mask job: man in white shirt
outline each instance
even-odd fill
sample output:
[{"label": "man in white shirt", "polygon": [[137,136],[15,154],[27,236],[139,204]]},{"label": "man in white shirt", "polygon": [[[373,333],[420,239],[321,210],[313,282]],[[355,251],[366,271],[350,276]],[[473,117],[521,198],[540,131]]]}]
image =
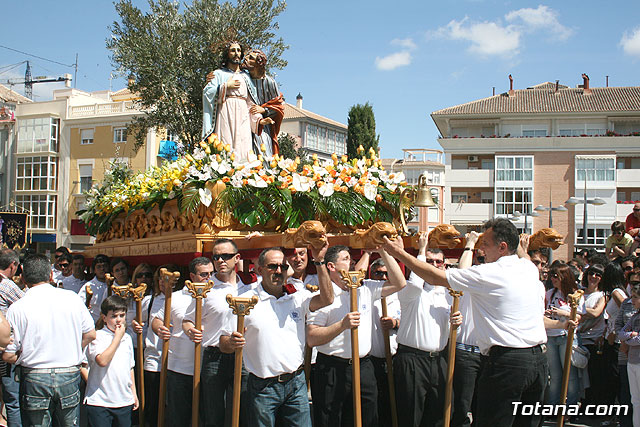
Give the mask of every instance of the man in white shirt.
[{"label": "man in white shirt", "polygon": [[245,319],[246,333],[232,332],[235,328],[228,329],[228,342],[233,349],[244,347],[243,357],[246,368],[249,372],[247,387],[247,397],[249,426],[275,426],[278,419],[278,424],[292,426],[311,427],[311,418],[303,364],[305,343],[305,318],[308,314],[328,305],[333,299],[330,280],[326,267],[322,265],[327,246],[319,250],[312,249],[314,262],[318,264],[318,272],[320,293],[314,294],[296,290],[286,285],[287,271],[288,266],[284,261],[284,254],[280,248],[271,248],[263,250],[258,260],[258,272],[262,277],[262,281],[254,290],[244,293],[242,297],[258,296],[260,300]]},{"label": "man in white shirt", "polygon": [[314,427],[321,427],[343,423],[347,425],[353,422],[353,410],[351,389],[352,377],[350,329],[358,327],[359,343],[361,395],[363,425],[377,425],[377,389],[373,365],[368,355],[371,349],[373,322],[373,302],[398,291],[406,285],[406,281],[398,263],[382,249],[380,255],[388,269],[388,280],[365,280],[358,290],[358,311],[351,313],[349,290],[342,280],[340,271],[350,271],[351,257],[348,246],[333,246],[327,251],[325,262],[333,284],[334,299],[332,304],[309,315],[307,322],[307,340],[309,345],[319,347],[312,387],[312,393],[314,405]]},{"label": "man in white shirt", "polygon": [[[241,258],[236,245],[231,239],[218,239],[214,243],[212,250],[213,265],[207,258],[193,268],[192,281],[201,282],[213,281],[214,285],[203,302],[202,313],[202,332],[195,328],[195,299],[187,308],[182,325],[184,332],[194,342],[201,342],[204,349],[202,361],[200,401],[200,416],[204,424],[213,426],[224,425],[225,418],[230,419],[232,404],[232,392],[234,369],[234,359],[233,350],[224,350],[221,337],[223,331],[236,326],[236,318],[226,300],[227,293],[235,296],[250,289],[250,285],[244,284],[234,269]],[[241,398],[241,407],[245,400],[244,386]],[[246,424],[246,417],[241,415],[241,424]]]},{"label": "man in white shirt", "polygon": [[80,372],[79,368],[83,358],[83,348],[97,337],[93,322],[86,308],[73,292],[55,288],[50,283],[53,277],[48,257],[40,254],[27,256],[23,263],[23,280],[29,288],[24,297],[12,304],[7,313],[7,319],[13,328],[14,340],[7,348],[2,357],[5,362],[21,364],[20,394],[22,418],[22,423],[26,425],[49,425],[55,418],[60,426],[76,426],[78,418]]},{"label": "man in white shirt", "polygon": [[72,257],[72,274],[62,280],[62,288],[78,293],[87,280],[85,278],[84,265],[85,259],[82,254],[74,254]]},{"label": "man in white shirt", "polygon": [[90,299],[89,310],[94,321],[95,324],[100,317],[100,309],[102,301],[107,297],[108,293],[107,294],[106,274],[109,273],[110,261],[109,257],[103,254],[99,254],[93,259],[92,266],[95,276],[94,278],[83,285],[78,293],[83,303],[86,303],[87,293],[87,287],[90,286],[93,293]]},{"label": "man in white shirt", "polygon": [[510,426],[515,422],[519,425],[537,426],[540,421],[540,416],[514,416],[514,402],[520,402],[524,405],[532,405],[543,400],[549,371],[546,354],[546,334],[543,320],[544,308],[544,287],[540,284],[538,269],[527,259],[518,258],[519,233],[508,219],[498,218],[486,222],[481,246],[484,251],[487,263],[462,270],[458,269],[440,270],[409,255],[397,241],[387,241],[384,248],[422,278],[432,284],[464,292],[470,298],[473,320],[481,353],[487,357],[478,385],[478,424],[484,426]]},{"label": "man in white shirt", "polygon": [[308,253],[307,248],[294,248],[292,254],[288,255],[285,251],[285,258],[290,267],[288,273],[287,282],[295,286],[297,291],[306,291],[306,285],[318,286],[318,278],[317,274],[307,274],[308,260]]}]

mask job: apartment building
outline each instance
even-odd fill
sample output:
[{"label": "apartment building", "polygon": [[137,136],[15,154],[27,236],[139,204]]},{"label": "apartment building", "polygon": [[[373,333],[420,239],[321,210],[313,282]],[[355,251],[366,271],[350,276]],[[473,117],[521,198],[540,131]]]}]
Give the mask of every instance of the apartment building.
[{"label": "apartment building", "polygon": [[[484,220],[499,216],[512,218],[520,230],[530,232],[548,226],[552,218],[554,228],[566,236],[564,245],[555,252],[560,259],[568,259],[578,247],[602,247],[614,220],[624,220],[631,211],[631,201],[640,200],[640,87],[590,87],[588,76],[583,75],[582,84],[571,87],[558,83],[546,82],[524,89],[513,89],[513,79],[508,92],[435,111],[431,115],[440,133],[439,142],[445,153],[445,172],[444,221],[456,226],[462,232],[479,228]],[[584,201],[585,191],[588,203],[585,216],[584,204],[568,205],[567,211],[534,209],[540,205],[547,208],[563,206],[572,195]],[[522,215],[514,219],[515,211],[524,214],[540,214],[536,217]],[[599,198],[605,203],[597,205],[589,202]],[[585,218],[587,223],[586,242],[583,236]]]}]

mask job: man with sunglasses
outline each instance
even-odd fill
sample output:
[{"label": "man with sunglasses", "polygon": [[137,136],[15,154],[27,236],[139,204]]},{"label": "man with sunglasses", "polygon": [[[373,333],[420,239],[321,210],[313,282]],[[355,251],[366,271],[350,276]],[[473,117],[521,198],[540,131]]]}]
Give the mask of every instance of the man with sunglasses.
[{"label": "man with sunglasses", "polygon": [[[628,405],[628,407],[633,409],[632,406],[629,381],[627,370],[628,359],[627,354],[628,351],[627,344],[622,342],[618,354],[619,384],[618,399],[618,403],[622,405]],[[629,320],[637,311],[633,305],[631,296],[628,296],[621,304],[615,319],[614,330],[618,333],[622,330]],[[635,286],[640,284],[640,274],[631,272],[628,276],[627,283],[628,295],[631,295],[631,290]],[[632,413],[620,416],[620,427],[632,427]]]},{"label": "man with sunglasses", "polygon": [[84,267],[85,257],[81,254],[74,254],[72,257],[71,270],[72,274],[66,277],[62,281],[62,288],[78,293],[79,291],[86,282]]},{"label": "man with sunglasses", "polygon": [[543,320],[544,308],[544,288],[540,283],[538,270],[529,260],[518,257],[519,234],[513,223],[503,217],[485,221],[481,247],[485,253],[487,263],[465,269],[455,269],[441,270],[408,254],[401,245],[386,239],[385,249],[428,283],[464,292],[470,303],[473,323],[480,351],[486,358],[486,364],[480,376],[477,395],[478,402],[477,420],[479,425],[494,426],[511,426],[514,422],[519,425],[538,426],[541,416],[519,414],[514,416],[514,402],[520,402],[524,405],[535,404],[543,400],[549,372],[546,354],[546,334]]},{"label": "man with sunglasses", "polygon": [[363,425],[377,425],[377,390],[373,365],[369,356],[373,324],[372,306],[375,301],[399,291],[406,286],[406,280],[397,262],[382,249],[378,250],[388,270],[388,280],[365,280],[357,290],[359,311],[350,312],[350,289],[344,284],[340,271],[350,271],[351,261],[350,249],[345,246],[333,246],[326,252],[325,263],[333,285],[334,300],[332,304],[309,315],[307,322],[307,340],[309,345],[318,347],[318,355],[316,361],[316,369],[311,386],[314,403],[314,426],[321,427],[338,424],[346,425],[353,422],[353,408],[351,394],[352,373],[351,364],[352,353],[350,337],[350,329],[359,327],[359,344],[362,415]]},{"label": "man with sunglasses", "polygon": [[625,226],[625,230],[630,236],[635,238],[639,236],[640,226],[640,202],[635,203],[631,213],[626,217]]},{"label": "man with sunglasses", "polygon": [[54,275],[54,283],[57,287],[66,278],[72,276],[72,260],[73,260],[71,255],[67,253],[63,253],[57,260],[57,268],[59,269],[59,273],[56,275]]},{"label": "man with sunglasses", "polygon": [[[202,330],[195,329],[195,298],[186,310],[182,324],[183,329],[188,338],[195,342],[201,342],[204,349],[201,374],[200,415],[206,425],[220,426],[225,424],[225,412],[229,418],[232,405],[232,393],[234,366],[234,358],[233,351],[225,351],[221,337],[223,331],[236,324],[236,316],[232,313],[226,300],[226,295],[236,296],[252,288],[253,284],[245,284],[236,272],[236,266],[241,258],[235,243],[231,239],[221,238],[214,242],[212,250],[212,264],[206,257],[192,269],[191,280],[197,282],[213,281],[214,285],[203,301],[202,314]],[[240,399],[244,403],[244,392]],[[241,416],[241,422],[247,422]]]}]

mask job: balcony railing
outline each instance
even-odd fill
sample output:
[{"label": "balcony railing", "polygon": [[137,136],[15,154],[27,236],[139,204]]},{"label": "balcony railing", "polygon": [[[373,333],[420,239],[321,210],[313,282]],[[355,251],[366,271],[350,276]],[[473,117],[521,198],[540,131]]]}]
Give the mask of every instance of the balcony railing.
[{"label": "balcony railing", "polygon": [[140,112],[136,107],[133,101],[124,101],[120,102],[116,102],[99,104],[76,106],[69,106],[68,118],[79,118],[97,116],[104,116],[120,114],[128,114]]}]

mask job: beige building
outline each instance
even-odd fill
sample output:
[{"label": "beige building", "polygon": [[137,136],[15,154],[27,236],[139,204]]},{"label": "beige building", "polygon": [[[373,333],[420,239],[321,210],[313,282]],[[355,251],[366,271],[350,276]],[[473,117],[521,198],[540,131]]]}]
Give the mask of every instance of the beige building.
[{"label": "beige building", "polygon": [[311,154],[317,154],[320,159],[330,159],[333,153],[339,155],[346,154],[347,126],[343,124],[327,118],[302,108],[302,96],[299,94],[296,99],[296,106],[285,103],[284,116],[280,131],[293,136],[297,140],[301,147],[305,149]]},{"label": "beige building", "polygon": [[64,245],[73,250],[80,250],[93,242],[94,238],[87,235],[74,212],[84,207],[85,198],[81,193],[91,188],[92,183],[103,180],[105,169],[111,160],[127,162],[135,171],[157,164],[159,137],[154,130],[147,133],[144,146],[136,152],[134,148],[134,137],[126,134],[126,126],[137,116],[144,113],[136,109],[131,93],[126,89],[116,92],[102,91],[90,93],[74,89],[54,90],[53,100],[18,105],[16,109],[17,124],[14,173],[12,177],[13,187],[13,198],[17,205],[30,212],[28,227],[33,248],[39,252],[52,251],[56,246]]},{"label": "beige building", "polygon": [[427,149],[403,149],[403,159],[383,159],[383,166],[388,173],[403,172],[409,185],[418,186],[420,175],[425,175],[427,179],[427,183],[436,206],[432,207],[420,207],[415,210],[416,216],[406,225],[411,232],[424,231],[428,232],[437,225],[443,222],[444,210],[443,200],[444,198],[445,166],[443,162],[443,152],[439,150]]},{"label": "beige building", "polygon": [[[588,200],[601,199],[606,203],[601,205],[587,204],[587,242],[583,242],[584,205],[567,206],[568,210],[552,212],[553,227],[565,236],[566,244],[554,252],[556,258],[568,260],[578,246],[602,248],[614,220],[623,220],[631,211],[630,201],[640,200],[640,87],[590,87],[588,77],[584,75],[582,84],[574,88],[549,82],[438,110],[431,115],[441,135],[438,141],[445,151],[446,175],[444,220],[456,226],[462,232],[478,228],[483,221],[494,216],[512,216],[513,212],[532,213],[538,205],[560,207],[571,195],[583,200],[585,189]],[[527,217],[527,233],[548,226],[550,219],[548,211],[540,211],[539,217]],[[524,229],[524,216],[514,221],[520,229]]]}]

